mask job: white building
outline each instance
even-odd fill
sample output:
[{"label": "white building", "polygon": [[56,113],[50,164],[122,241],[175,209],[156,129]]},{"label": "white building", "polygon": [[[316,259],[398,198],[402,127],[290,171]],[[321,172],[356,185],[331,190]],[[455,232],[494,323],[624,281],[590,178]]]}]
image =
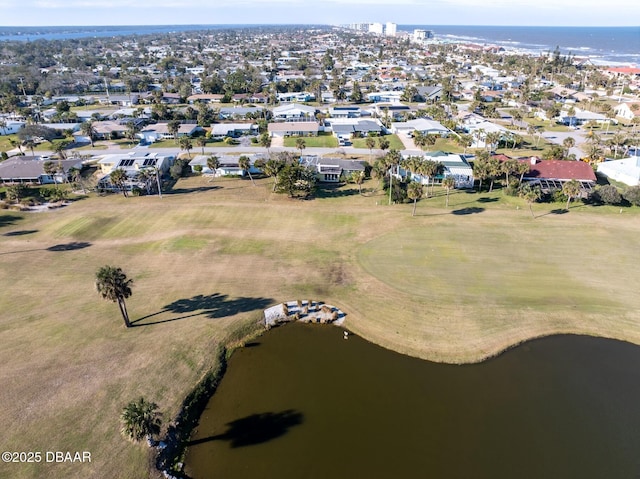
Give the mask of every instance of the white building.
[{"label": "white building", "polygon": [[389,22],[386,23],[385,35],[388,36],[396,36],[397,28],[397,24]]},{"label": "white building", "polygon": [[384,32],[384,28],[383,24],[379,23],[373,23],[369,25],[369,33],[372,33],[382,35]]},{"label": "white building", "polygon": [[598,173],[600,173],[610,178],[630,186],[640,185],[640,157],[636,156],[619,160],[607,161],[600,163],[597,168]]},{"label": "white building", "polygon": [[429,30],[419,29],[415,29],[412,36],[413,41],[418,42],[423,42],[433,37],[433,33]]}]

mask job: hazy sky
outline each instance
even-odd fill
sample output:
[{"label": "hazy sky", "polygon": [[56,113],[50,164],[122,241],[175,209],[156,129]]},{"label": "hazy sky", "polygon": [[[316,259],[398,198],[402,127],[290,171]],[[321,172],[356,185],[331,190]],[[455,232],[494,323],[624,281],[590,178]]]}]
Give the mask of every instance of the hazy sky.
[{"label": "hazy sky", "polygon": [[0,26],[53,25],[135,25],[158,24],[271,24],[297,23],[336,24],[362,22],[394,22],[400,24],[445,25],[514,25],[583,26],[640,26],[640,1],[634,0],[392,0],[211,0],[207,2],[202,0],[0,0]]}]

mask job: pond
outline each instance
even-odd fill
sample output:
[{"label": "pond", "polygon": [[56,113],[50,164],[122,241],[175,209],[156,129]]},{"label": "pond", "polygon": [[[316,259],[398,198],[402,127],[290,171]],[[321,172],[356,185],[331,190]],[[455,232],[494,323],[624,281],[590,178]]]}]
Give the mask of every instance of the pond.
[{"label": "pond", "polygon": [[186,457],[186,472],[193,478],[377,478],[422,477],[445,478],[628,478],[640,475],[640,348],[627,343],[591,337],[563,335],[534,340],[481,364],[458,366],[433,363],[393,353],[353,335],[343,340],[343,330],[334,326],[290,324],[268,332],[232,356],[220,387],[207,406]]}]

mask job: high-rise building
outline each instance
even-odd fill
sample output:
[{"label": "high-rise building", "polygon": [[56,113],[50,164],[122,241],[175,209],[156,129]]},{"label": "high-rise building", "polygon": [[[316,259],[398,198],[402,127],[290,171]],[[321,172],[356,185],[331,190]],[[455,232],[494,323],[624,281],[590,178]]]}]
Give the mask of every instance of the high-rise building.
[{"label": "high-rise building", "polygon": [[386,28],[385,32],[386,36],[396,36],[397,28],[397,24],[389,22],[386,23]]},{"label": "high-rise building", "polygon": [[382,35],[384,31],[384,27],[383,24],[379,23],[373,23],[369,25],[369,33],[379,34]]},{"label": "high-rise building", "polygon": [[417,29],[415,29],[413,33],[413,40],[416,42],[424,42],[424,41],[433,37],[433,32],[429,30]]}]

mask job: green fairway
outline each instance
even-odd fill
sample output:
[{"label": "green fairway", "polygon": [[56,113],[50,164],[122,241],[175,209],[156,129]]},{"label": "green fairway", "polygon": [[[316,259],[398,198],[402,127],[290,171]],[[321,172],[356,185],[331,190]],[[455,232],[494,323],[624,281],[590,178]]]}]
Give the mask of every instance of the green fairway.
[{"label": "green fairway", "polygon": [[[557,205],[534,205],[535,221],[523,200],[492,193],[452,192],[448,209],[443,191],[437,188],[435,197],[419,201],[415,218],[410,204],[387,206],[387,197],[374,180],[365,181],[361,195],[355,185],[322,189],[315,200],[301,201],[272,193],[272,178],[257,179],[255,187],[246,179],[189,177],[178,180],[174,190],[159,197],[92,196],[48,212],[34,213],[0,210],[0,364],[0,421],[8,426],[0,434],[5,450],[91,450],[93,459],[90,465],[67,464],[51,465],[0,465],[0,477],[146,478],[148,446],[130,444],[120,434],[118,417],[123,406],[141,395],[158,404],[168,422],[175,416],[184,397],[215,363],[213,351],[241,328],[258,322],[264,308],[286,300],[313,299],[336,305],[347,313],[346,327],[376,343],[407,354],[449,363],[477,361],[534,336],[567,332],[607,336],[640,343],[640,271],[634,267],[640,230],[640,210],[571,205],[570,212],[561,215]],[[126,301],[134,327],[126,330],[116,304],[103,301],[94,289],[95,271],[103,265],[120,266],[133,281],[133,296]]]}]

